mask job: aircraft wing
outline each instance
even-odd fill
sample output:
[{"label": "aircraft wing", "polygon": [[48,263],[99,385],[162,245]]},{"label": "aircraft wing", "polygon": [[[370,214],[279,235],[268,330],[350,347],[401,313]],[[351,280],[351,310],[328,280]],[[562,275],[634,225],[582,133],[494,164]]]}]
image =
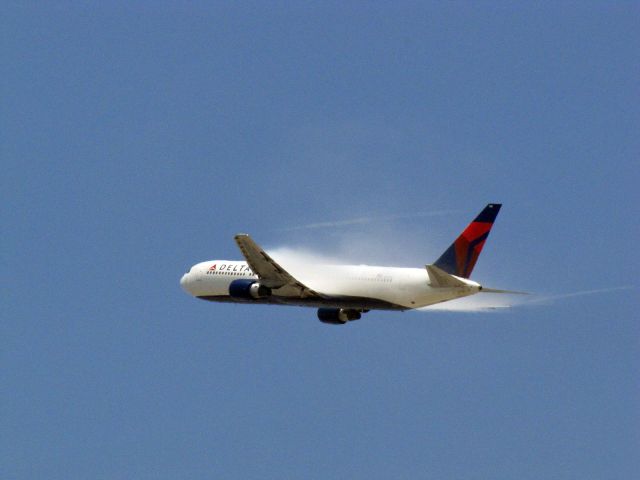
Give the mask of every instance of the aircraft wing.
[{"label": "aircraft wing", "polygon": [[321,297],[321,295],[312,290],[292,276],[268,255],[259,245],[254,242],[248,234],[237,234],[234,238],[240,250],[252,271],[258,275],[261,284],[272,289],[281,289],[280,294],[286,296],[295,296],[303,298],[314,297]]}]

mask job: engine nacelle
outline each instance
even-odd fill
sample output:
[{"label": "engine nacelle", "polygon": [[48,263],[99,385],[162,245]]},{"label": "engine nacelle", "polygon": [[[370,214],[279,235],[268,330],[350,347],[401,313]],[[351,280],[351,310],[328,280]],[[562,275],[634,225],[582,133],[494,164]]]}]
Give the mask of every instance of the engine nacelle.
[{"label": "engine nacelle", "polygon": [[258,299],[267,297],[271,295],[271,289],[260,284],[254,280],[246,279],[239,279],[231,282],[229,286],[229,295],[234,298],[249,299]]},{"label": "engine nacelle", "polygon": [[318,317],[321,322],[329,324],[334,324],[339,325],[344,324],[348,321],[357,320],[361,318],[361,314],[359,311],[351,309],[325,308],[318,308]]}]

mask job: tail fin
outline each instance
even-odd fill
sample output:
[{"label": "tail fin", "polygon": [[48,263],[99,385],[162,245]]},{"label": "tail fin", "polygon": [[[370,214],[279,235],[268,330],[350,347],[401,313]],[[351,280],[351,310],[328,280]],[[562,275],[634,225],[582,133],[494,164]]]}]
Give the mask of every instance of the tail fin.
[{"label": "tail fin", "polygon": [[436,266],[449,274],[464,278],[469,278],[490,231],[500,209],[502,204],[488,204],[478,216],[474,219],[454,242],[441,256],[434,264]]}]

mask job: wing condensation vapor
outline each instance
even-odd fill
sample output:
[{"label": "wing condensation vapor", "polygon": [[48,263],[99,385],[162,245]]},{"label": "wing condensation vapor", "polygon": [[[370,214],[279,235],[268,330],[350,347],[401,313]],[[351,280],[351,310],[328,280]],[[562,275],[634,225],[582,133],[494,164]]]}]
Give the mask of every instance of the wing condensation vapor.
[{"label": "wing condensation vapor", "polygon": [[285,288],[296,291],[301,298],[314,297],[321,297],[321,295],[308,287],[294,277],[283,268],[274,260],[247,234],[237,234],[234,238],[239,248],[247,263],[254,273],[258,275],[261,284],[269,288],[274,289]]}]

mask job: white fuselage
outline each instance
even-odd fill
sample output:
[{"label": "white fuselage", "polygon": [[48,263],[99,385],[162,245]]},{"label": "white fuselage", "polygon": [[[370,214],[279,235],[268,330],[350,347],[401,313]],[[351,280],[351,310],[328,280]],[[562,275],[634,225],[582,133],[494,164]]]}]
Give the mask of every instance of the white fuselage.
[{"label": "white fuselage", "polygon": [[[252,303],[273,303],[289,305],[345,307],[367,309],[386,309],[401,310],[418,308],[477,293],[481,287],[477,283],[461,278],[465,285],[461,287],[437,288],[432,287],[427,269],[356,265],[303,265],[291,266],[287,265],[287,270],[306,286],[322,295],[323,300],[298,298],[292,298],[277,290],[273,290],[271,297],[265,300],[257,299]],[[259,280],[244,261],[213,260],[196,264],[181,278],[181,284],[185,290],[193,296],[214,301],[247,303],[247,301],[229,297],[229,286],[235,279]]]}]

